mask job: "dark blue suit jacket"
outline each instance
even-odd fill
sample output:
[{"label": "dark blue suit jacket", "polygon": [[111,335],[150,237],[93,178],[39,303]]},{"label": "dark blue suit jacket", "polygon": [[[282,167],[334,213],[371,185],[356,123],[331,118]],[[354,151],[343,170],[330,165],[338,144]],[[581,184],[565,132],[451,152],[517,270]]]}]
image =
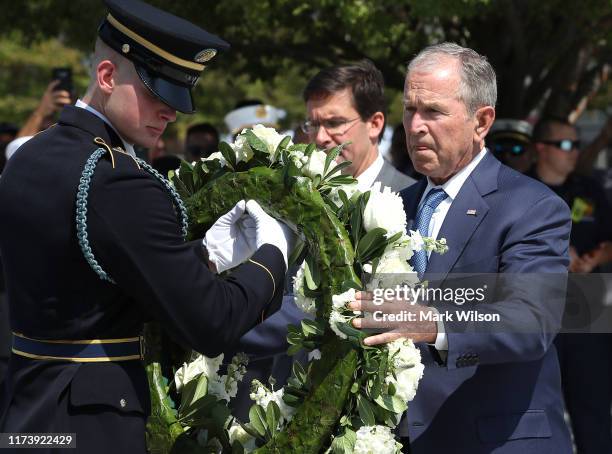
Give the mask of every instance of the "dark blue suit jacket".
[{"label": "dark blue suit jacket", "polygon": [[[412,453],[571,453],[569,434],[564,422],[559,367],[552,342],[561,320],[567,268],[570,215],[566,204],[545,186],[503,165],[489,152],[467,179],[448,211],[438,236],[447,240],[450,249],[445,255],[432,254],[426,272],[442,279],[435,284],[444,287],[455,273],[502,273],[501,276],[534,277],[527,289],[512,285],[495,289],[493,303],[479,305],[480,312],[500,315],[501,323],[478,332],[474,323],[454,321],[445,322],[448,344],[448,355],[440,355],[432,346],[420,345],[425,371],[415,398],[409,405],[407,416],[400,425],[400,434],[410,436]],[[401,192],[410,227],[427,182],[423,180]],[[545,285],[533,286],[533,280],[542,279],[542,273],[550,277]],[[458,310],[454,303],[439,307],[440,312]]]}]

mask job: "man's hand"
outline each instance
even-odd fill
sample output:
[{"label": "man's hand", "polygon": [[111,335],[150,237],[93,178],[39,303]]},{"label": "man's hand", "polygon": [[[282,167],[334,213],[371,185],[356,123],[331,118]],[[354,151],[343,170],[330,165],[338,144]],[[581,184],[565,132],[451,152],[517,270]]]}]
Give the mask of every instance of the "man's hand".
[{"label": "man's hand", "polygon": [[[365,313],[364,318],[357,318],[353,320],[353,326],[360,329],[368,328],[385,331],[380,334],[370,336],[364,339],[364,345],[375,345],[388,343],[400,338],[408,338],[416,342],[424,342],[433,344],[436,340],[437,332],[437,321],[427,320],[424,313],[435,312],[432,308],[415,304],[411,304],[405,300],[386,300],[381,303],[375,303],[371,292],[356,292],[356,300],[348,304],[349,309]],[[394,321],[400,315],[403,321]]]},{"label": "man's hand", "polygon": [[249,226],[245,221],[248,217],[245,213],[246,204],[243,200],[236,204],[232,210],[220,217],[206,233],[203,243],[208,252],[209,259],[215,267],[218,272],[222,272],[228,269],[233,268],[247,260],[256,251],[255,242],[255,236],[256,232],[254,228]]}]

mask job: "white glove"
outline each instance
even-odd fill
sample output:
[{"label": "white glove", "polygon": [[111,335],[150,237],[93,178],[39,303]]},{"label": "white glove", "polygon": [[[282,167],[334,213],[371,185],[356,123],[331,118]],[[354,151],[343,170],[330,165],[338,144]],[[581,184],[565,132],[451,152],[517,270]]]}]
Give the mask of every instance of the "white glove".
[{"label": "white glove", "polygon": [[242,199],[227,213],[219,218],[206,233],[203,243],[208,252],[209,259],[216,267],[218,273],[234,267],[246,261],[256,250],[256,228],[252,225],[246,225],[244,221],[250,218],[245,213],[246,203]]},{"label": "white glove", "polygon": [[255,200],[249,200],[246,205],[247,212],[253,220],[256,228],[256,246],[258,250],[263,244],[269,244],[278,247],[283,255],[286,267],[288,263],[288,257],[296,243],[296,235],[286,224],[273,218],[267,214]]}]

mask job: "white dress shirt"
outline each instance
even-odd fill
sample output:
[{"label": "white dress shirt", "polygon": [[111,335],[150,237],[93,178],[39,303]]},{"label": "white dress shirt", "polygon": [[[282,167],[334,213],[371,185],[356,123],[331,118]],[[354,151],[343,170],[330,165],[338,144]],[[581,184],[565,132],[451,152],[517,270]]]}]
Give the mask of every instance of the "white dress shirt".
[{"label": "white dress shirt", "polygon": [[[470,175],[487,153],[487,149],[483,148],[471,161],[468,165],[463,168],[445,183],[441,185],[436,185],[427,177],[428,184],[419,202],[418,209],[420,209],[428,193],[433,189],[442,189],[447,193],[447,198],[441,202],[435,210],[430,221],[428,228],[427,236],[437,239],[440,230],[446,216],[453,202],[456,198],[465,182]],[[437,321],[438,332],[434,346],[439,351],[448,351],[448,342],[442,321]],[[452,249],[453,245],[450,244],[447,246]],[[427,258],[431,255],[430,251]]]},{"label": "white dress shirt", "polygon": [[133,145],[126,141],[106,117],[95,109],[81,100],[82,99],[78,99],[75,104],[76,107],[82,108],[92,113],[101,119],[113,129],[117,134],[123,142],[125,151],[133,157],[137,157],[136,156]]}]

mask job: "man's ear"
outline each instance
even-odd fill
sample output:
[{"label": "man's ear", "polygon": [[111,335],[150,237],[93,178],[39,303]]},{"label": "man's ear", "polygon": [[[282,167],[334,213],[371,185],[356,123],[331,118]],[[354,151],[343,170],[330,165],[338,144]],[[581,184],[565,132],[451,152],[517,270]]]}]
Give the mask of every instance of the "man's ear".
[{"label": "man's ear", "polygon": [[485,106],[478,109],[475,114],[475,119],[476,125],[474,133],[474,142],[483,142],[485,137],[489,131],[495,120],[495,109],[490,106]]},{"label": "man's ear", "polygon": [[369,133],[369,138],[374,141],[378,143],[378,138],[384,126],[385,120],[385,115],[381,112],[375,112],[370,118],[368,122],[370,124]]},{"label": "man's ear", "polygon": [[117,67],[112,61],[108,60],[102,60],[98,65],[96,69],[96,78],[98,87],[104,94],[110,95],[114,89],[116,82],[115,80],[117,75]]}]

